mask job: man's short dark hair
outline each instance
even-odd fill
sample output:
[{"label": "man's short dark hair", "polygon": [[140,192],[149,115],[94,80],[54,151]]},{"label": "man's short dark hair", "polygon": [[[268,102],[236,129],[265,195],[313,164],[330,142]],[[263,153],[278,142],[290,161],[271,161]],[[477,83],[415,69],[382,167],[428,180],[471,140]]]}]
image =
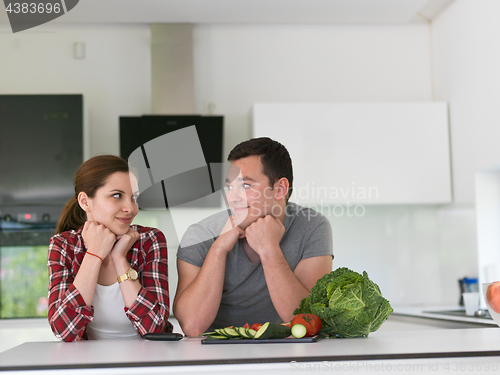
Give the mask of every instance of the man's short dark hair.
[{"label": "man's short dark hair", "polygon": [[289,188],[286,201],[290,198],[293,188],[293,177],[292,162],[289,154],[286,148],[278,142],[266,137],[254,138],[236,145],[230,152],[227,160],[231,162],[250,156],[261,156],[261,161],[263,168],[263,174],[267,176],[271,187],[281,178],[286,177],[289,183]]}]

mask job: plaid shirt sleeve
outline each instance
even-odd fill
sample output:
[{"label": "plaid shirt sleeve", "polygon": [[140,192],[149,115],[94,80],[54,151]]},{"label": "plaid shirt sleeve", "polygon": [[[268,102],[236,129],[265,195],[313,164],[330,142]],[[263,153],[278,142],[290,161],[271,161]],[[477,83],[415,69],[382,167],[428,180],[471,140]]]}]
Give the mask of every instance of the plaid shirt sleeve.
[{"label": "plaid shirt sleeve", "polygon": [[48,257],[49,279],[49,296],[48,318],[50,326],[56,337],[64,341],[73,341],[83,339],[87,324],[93,319],[93,308],[86,305],[83,298],[73,284],[74,276],[73,272],[76,274],[84,254],[78,246],[77,236],[65,238],[59,234],[51,238],[49,245]]},{"label": "plaid shirt sleeve", "polygon": [[[171,332],[173,328],[172,324],[168,320],[170,310],[169,305],[168,278],[168,256],[166,240],[163,233],[157,229],[149,228],[141,228],[145,231],[140,231],[140,239],[138,242],[137,261],[138,262],[137,269],[139,274],[142,287],[138,295],[136,300],[129,309],[125,308],[125,313],[141,336],[147,333]],[[135,255],[131,255],[131,264],[134,269],[134,259]]]}]

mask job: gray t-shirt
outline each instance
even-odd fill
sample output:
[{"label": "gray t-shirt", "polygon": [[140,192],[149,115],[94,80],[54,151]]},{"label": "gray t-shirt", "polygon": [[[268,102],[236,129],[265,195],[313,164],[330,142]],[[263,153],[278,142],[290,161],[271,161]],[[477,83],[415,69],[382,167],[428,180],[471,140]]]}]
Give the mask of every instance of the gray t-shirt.
[{"label": "gray t-shirt", "polygon": [[[249,261],[239,239],[232,251],[228,252],[225,271],[225,276],[221,303],[216,317],[209,330],[233,325],[240,326],[246,324],[273,322],[278,323],[282,321],[272,303],[265,279],[263,268],[261,262],[253,263]],[[302,259],[325,255],[333,255],[332,246],[332,231],[329,221],[321,214],[311,209],[289,202],[286,208],[286,216],[284,222],[285,232],[280,243],[280,247],[292,271]],[[201,268],[205,258],[211,246],[220,233],[228,218],[228,213],[224,211],[209,217],[189,227],[182,239],[177,255],[178,258]]]}]

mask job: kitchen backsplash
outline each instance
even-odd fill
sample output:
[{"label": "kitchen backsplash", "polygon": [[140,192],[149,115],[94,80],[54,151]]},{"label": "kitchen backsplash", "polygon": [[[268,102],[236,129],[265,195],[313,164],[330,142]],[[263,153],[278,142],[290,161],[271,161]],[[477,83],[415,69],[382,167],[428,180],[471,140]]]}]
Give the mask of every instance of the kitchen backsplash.
[{"label": "kitchen backsplash", "polygon": [[442,304],[453,305],[458,303],[460,295],[458,285],[458,278],[477,276],[477,254],[475,208],[454,208],[450,206],[365,206],[366,211],[363,216],[342,216],[328,215],[332,224],[335,260],[334,267],[347,266],[359,272],[366,270],[372,280],[378,283],[384,295],[395,305]]}]

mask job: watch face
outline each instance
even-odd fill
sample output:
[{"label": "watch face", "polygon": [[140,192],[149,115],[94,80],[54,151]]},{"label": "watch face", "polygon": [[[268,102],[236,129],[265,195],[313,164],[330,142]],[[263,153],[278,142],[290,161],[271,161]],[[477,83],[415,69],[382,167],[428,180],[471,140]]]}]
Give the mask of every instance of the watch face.
[{"label": "watch face", "polygon": [[132,268],[130,268],[130,270],[128,272],[129,278],[132,280],[136,280],[138,279],[138,275],[137,271]]}]

